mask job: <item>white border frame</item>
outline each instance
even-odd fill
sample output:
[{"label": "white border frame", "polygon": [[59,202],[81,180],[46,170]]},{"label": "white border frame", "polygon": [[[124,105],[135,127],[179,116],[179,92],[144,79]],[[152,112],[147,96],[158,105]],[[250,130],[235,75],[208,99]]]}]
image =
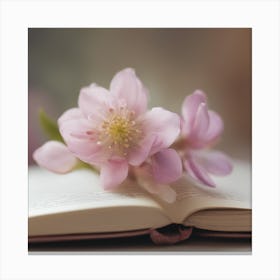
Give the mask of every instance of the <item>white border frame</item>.
[{"label": "white border frame", "polygon": [[[279,95],[279,1],[273,1],[136,1],[23,1],[11,1],[1,1],[1,84],[1,228],[1,245],[0,273],[1,279],[156,279],[280,279],[279,260],[279,212]],[[53,255],[28,255],[27,246],[27,27],[253,27],[253,234],[253,254],[241,256],[209,255],[202,256],[194,255],[158,255],[154,256],[144,255],[133,256],[117,255]]]}]

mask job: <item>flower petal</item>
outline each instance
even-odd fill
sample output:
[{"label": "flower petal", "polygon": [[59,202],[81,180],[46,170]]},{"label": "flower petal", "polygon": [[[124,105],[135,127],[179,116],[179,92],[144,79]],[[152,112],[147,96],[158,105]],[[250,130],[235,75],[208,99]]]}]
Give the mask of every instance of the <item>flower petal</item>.
[{"label": "flower petal", "polygon": [[196,90],[190,95],[186,97],[183,103],[182,108],[182,114],[184,119],[185,125],[185,132],[188,134],[191,129],[193,125],[194,121],[198,108],[201,103],[206,103],[206,95],[200,90]]},{"label": "flower petal", "polygon": [[91,139],[92,141],[90,142],[94,142],[93,140],[97,140],[97,135],[96,135],[92,126],[91,123],[84,118],[80,118],[82,119],[69,119],[65,121],[61,120],[59,122],[59,130],[64,140],[68,146],[71,145],[72,141],[78,141],[76,140],[89,142]]},{"label": "flower petal", "polygon": [[181,177],[182,173],[182,163],[180,158],[178,154],[175,150],[171,149],[164,149],[157,153],[152,156],[152,164],[153,176],[156,181],[156,182],[161,183],[167,184],[175,181]]},{"label": "flower petal", "polygon": [[212,111],[208,111],[209,117],[209,126],[207,131],[204,137],[205,138],[204,141],[205,143],[210,144],[213,142],[214,142],[219,138],[223,131],[224,125],[223,126],[223,121],[221,118],[216,112]]},{"label": "flower petal", "polygon": [[156,107],[151,110],[145,114],[143,122],[143,126],[146,134],[152,134],[155,136],[155,140],[153,146],[151,150],[150,155],[154,154],[164,148],[168,148],[176,139],[180,132],[180,117],[174,113],[159,107]]},{"label": "flower petal", "polygon": [[128,161],[131,165],[135,166],[139,166],[140,165],[146,160],[149,155],[151,149],[154,142],[155,137],[152,135],[148,135],[139,141],[138,145],[130,149],[130,151],[128,155]]},{"label": "flower petal", "polygon": [[105,190],[109,190],[113,189],[117,187],[127,178],[128,172],[128,163],[125,161],[114,161],[110,160],[112,161],[108,161],[105,165],[101,166],[100,175],[101,184]]},{"label": "flower petal", "polygon": [[223,153],[219,151],[209,151],[205,152],[196,152],[195,157],[197,162],[206,170],[210,173],[214,174],[215,175],[224,176],[230,174],[233,168],[231,161],[231,160],[228,156]]},{"label": "flower petal", "polygon": [[91,122],[83,118],[81,119],[70,119],[63,121],[59,121],[60,126],[59,127],[60,132],[69,150],[77,156],[80,160],[93,164],[107,160],[108,155],[104,151],[103,147],[97,144],[98,140],[98,137],[95,131],[92,127]]},{"label": "flower petal", "polygon": [[207,171],[203,166],[198,163],[191,157],[188,157],[190,158],[184,160],[183,163],[188,175],[196,181],[198,181],[198,182],[206,185],[211,187],[215,187],[215,184],[211,177],[209,176]]},{"label": "flower petal", "polygon": [[158,191],[157,195],[163,200],[169,203],[172,203],[176,201],[176,197],[177,195],[175,191],[168,185],[162,185],[162,184],[158,187]]},{"label": "flower petal", "polygon": [[112,80],[110,86],[110,91],[116,98],[121,100],[125,100],[127,107],[131,110],[135,112],[136,116],[144,113],[147,109],[147,98],[148,92],[140,80],[136,75],[134,70],[130,68],[126,68],[115,75]]},{"label": "flower petal", "polygon": [[68,110],[63,113],[58,120],[58,125],[60,126],[63,122],[74,119],[79,119],[83,118],[83,115],[80,109],[78,108],[72,108]]},{"label": "flower petal", "polygon": [[96,117],[100,116],[98,115],[103,115],[105,110],[107,109],[110,104],[110,99],[109,91],[104,88],[99,86],[95,84],[91,84],[90,86],[82,88],[79,96],[78,103],[79,107],[86,117],[93,115]]},{"label": "flower petal", "polygon": [[33,157],[39,166],[43,167],[53,172],[58,173],[65,173],[69,172],[74,168],[77,163],[77,160],[75,156],[69,151],[65,145],[59,142],[55,141],[49,141],[39,148],[33,153]]},{"label": "flower petal", "polygon": [[171,203],[175,202],[177,194],[176,193],[169,185],[161,184],[159,184],[154,181],[153,181],[152,177],[139,177],[139,174],[137,180],[137,181],[140,186],[150,193],[153,194],[157,195],[159,198],[166,202]]},{"label": "flower petal", "polygon": [[172,189],[172,187],[166,184],[161,184],[157,182],[153,176],[153,170],[151,164],[145,163],[139,167],[137,167],[133,169],[136,176],[137,181],[140,186],[150,193],[153,194],[157,195],[161,199],[169,203],[171,203],[175,201],[177,196],[176,192]]},{"label": "flower petal", "polygon": [[192,147],[199,148],[203,147],[205,143],[204,141],[207,130],[208,132],[209,122],[209,116],[207,107],[206,103],[201,103],[199,106],[194,122],[193,127],[188,138],[188,142]]}]

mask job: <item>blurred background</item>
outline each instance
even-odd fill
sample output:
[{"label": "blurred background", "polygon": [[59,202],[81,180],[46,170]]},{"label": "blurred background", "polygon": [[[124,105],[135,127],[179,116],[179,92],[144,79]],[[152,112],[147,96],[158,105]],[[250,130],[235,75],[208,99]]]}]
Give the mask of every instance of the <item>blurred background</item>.
[{"label": "blurred background", "polygon": [[245,28],[213,28],[146,29],[92,28],[88,29],[54,28],[30,28],[28,32],[28,44],[29,116],[29,129],[28,133],[29,141],[29,164],[33,164],[32,155],[33,151],[47,140],[39,126],[38,115],[39,108],[43,108],[50,117],[57,119],[66,109],[77,106],[77,101],[80,88],[94,82],[108,89],[112,76],[121,69],[128,67],[132,67],[150,92],[150,98],[149,107],[162,106],[177,113],[181,113],[181,105],[186,95],[190,94],[196,89],[203,89],[207,94],[210,109],[217,111],[225,121],[225,129],[222,138],[217,147],[234,157],[250,160],[251,156],[251,29]]}]

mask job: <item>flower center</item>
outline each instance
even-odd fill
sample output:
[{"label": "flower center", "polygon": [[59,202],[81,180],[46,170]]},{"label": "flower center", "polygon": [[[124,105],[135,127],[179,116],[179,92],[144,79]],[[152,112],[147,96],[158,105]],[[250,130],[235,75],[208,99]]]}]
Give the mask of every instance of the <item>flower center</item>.
[{"label": "flower center", "polygon": [[103,128],[105,128],[113,142],[117,144],[121,144],[125,145],[127,144],[124,144],[129,142],[132,130],[132,123],[130,120],[117,115],[112,118],[109,122],[105,121],[103,124]]},{"label": "flower center", "polygon": [[106,119],[102,123],[99,135],[99,140],[97,144],[104,145],[111,150],[116,154],[120,156],[126,156],[128,152],[128,149],[136,145],[141,137],[141,127],[139,123],[134,120],[135,114],[133,111],[131,111],[124,107],[120,107],[118,110],[110,109]]}]

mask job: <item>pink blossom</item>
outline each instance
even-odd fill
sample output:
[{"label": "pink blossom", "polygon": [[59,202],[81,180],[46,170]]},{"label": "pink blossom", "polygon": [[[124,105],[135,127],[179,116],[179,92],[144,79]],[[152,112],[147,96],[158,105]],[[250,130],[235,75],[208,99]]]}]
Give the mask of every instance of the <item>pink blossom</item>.
[{"label": "pink blossom", "polygon": [[198,90],[191,95],[186,97],[183,103],[182,110],[182,116],[183,116],[181,124],[182,130],[182,140],[177,143],[183,151],[183,164],[188,175],[195,180],[214,188],[215,184],[209,174],[224,176],[228,174],[232,171],[232,166],[231,161],[227,155],[219,151],[212,151],[208,149],[217,142],[223,130],[223,122],[220,116],[215,111],[208,110],[206,96],[202,91]]},{"label": "pink blossom", "polygon": [[[78,107],[67,110],[58,120],[59,129],[68,149],[72,155],[85,162],[100,168],[100,177],[102,185],[106,189],[112,189],[116,187],[126,179],[129,170],[129,166],[140,166],[148,159],[157,163],[154,166],[157,180],[168,181],[168,177],[172,178],[172,174],[168,174],[161,173],[161,169],[168,169],[168,157],[174,158],[173,152],[166,152],[166,150],[175,140],[180,132],[180,119],[178,115],[159,107],[147,111],[147,90],[136,75],[134,70],[127,68],[117,73],[112,80],[110,86],[110,91],[95,84],[89,86],[81,89],[78,101]],[[162,156],[166,158],[161,166],[157,159]],[[56,168],[48,168],[54,171]],[[48,167],[46,162],[45,167]]]},{"label": "pink blossom", "polygon": [[139,167],[133,169],[137,182],[145,189],[149,192],[158,196],[163,200],[169,203],[175,202],[176,198],[176,193],[169,184],[179,179],[182,175],[182,163],[180,158],[177,152],[173,149],[163,149],[149,158],[146,162]]},{"label": "pink blossom", "polygon": [[94,84],[81,89],[78,101],[78,107],[72,108],[63,113],[58,120],[59,130],[65,144],[54,141],[48,142],[34,152],[33,157],[39,165],[51,171],[59,173],[66,173],[72,171],[81,161],[89,164],[99,169],[101,183],[104,188],[109,190],[117,187],[130,175],[134,176],[137,182],[150,193],[158,195],[161,199],[170,203],[176,201],[176,193],[172,188],[170,184],[180,178],[182,174],[182,161],[185,170],[192,179],[214,188],[215,184],[210,174],[223,176],[229,174],[232,169],[231,161],[224,153],[209,149],[217,142],[223,130],[223,122],[221,118],[216,112],[208,110],[206,96],[202,91],[196,91],[191,95],[186,97],[183,103],[181,121],[178,115],[157,106],[147,111],[147,100],[148,92],[133,69],[127,68],[117,73],[112,79],[109,90]]}]

